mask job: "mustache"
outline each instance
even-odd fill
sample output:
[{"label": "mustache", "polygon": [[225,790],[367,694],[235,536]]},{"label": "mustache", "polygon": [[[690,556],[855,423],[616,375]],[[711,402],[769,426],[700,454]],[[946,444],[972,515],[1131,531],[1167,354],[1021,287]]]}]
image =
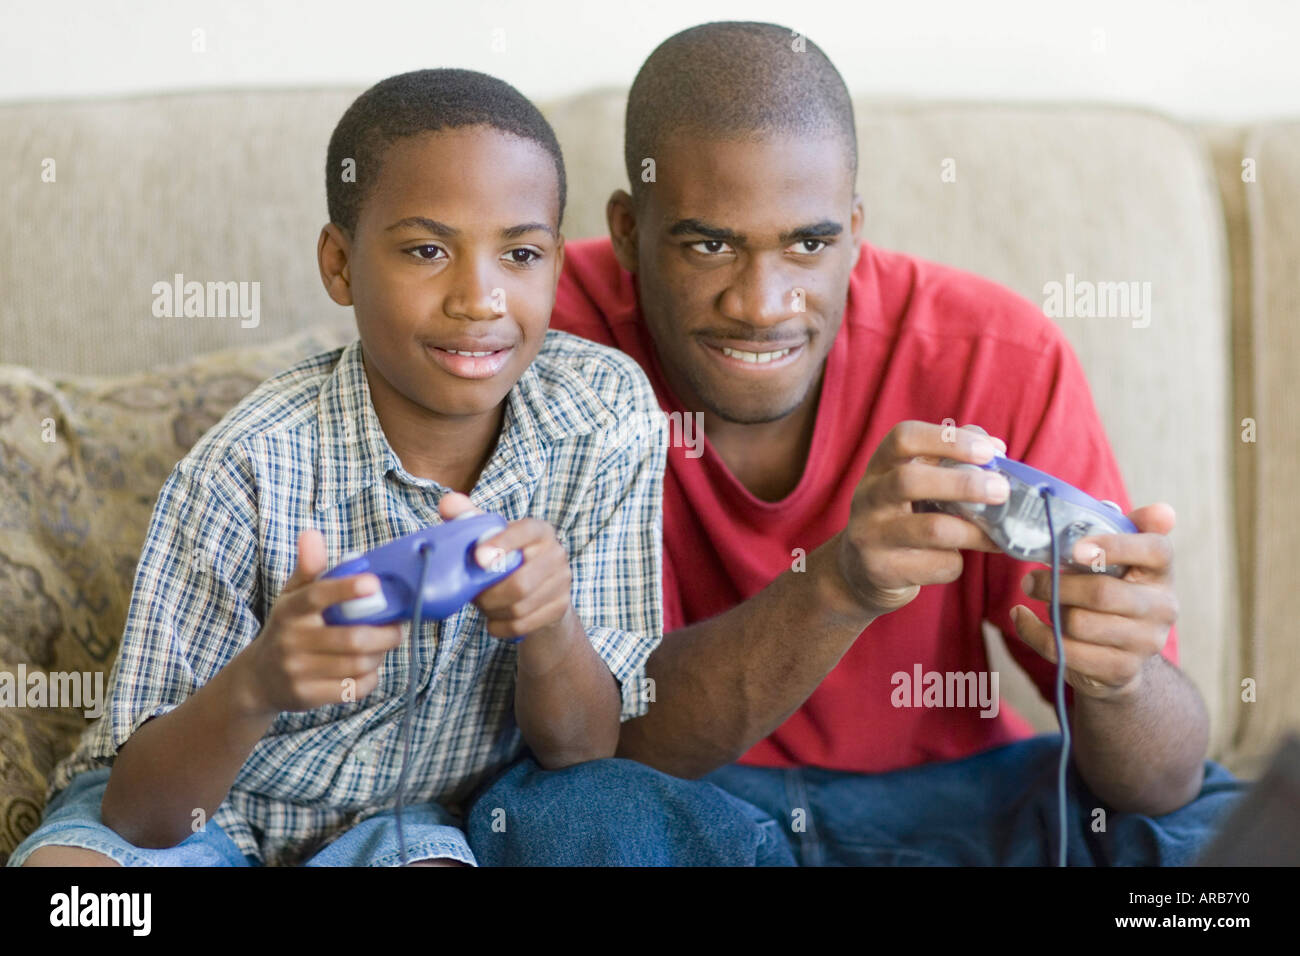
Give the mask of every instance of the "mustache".
[{"label": "mustache", "polygon": [[795,339],[806,341],[811,337],[806,329],[789,330],[775,329],[757,335],[752,329],[705,328],[693,330],[691,334],[698,338],[739,341],[757,345],[764,345],[770,343],[778,343],[785,345]]}]

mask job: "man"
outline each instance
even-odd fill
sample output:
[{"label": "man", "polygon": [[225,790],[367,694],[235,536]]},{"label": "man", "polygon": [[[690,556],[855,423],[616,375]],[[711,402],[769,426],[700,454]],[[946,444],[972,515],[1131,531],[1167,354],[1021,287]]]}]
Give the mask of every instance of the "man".
[{"label": "man", "polygon": [[[1047,612],[1049,569],[1011,560],[968,521],[914,509],[923,500],[1005,501],[1005,481],[937,464],[942,457],[977,463],[1001,450],[1129,510],[1127,495],[1079,365],[1062,333],[1035,306],[985,279],[863,244],[853,109],[841,76],[815,44],[775,24],[715,23],[680,32],[651,53],[628,94],[625,157],[632,192],[615,192],[607,206],[610,240],[571,243],[553,317],[556,326],[623,349],[644,366],[665,412],[703,415],[704,454],[670,448],[664,507],[665,640],[646,664],[656,694],[647,716],[623,724],[618,755],[678,778],[702,778],[756,808],[755,825],[777,824],[800,863],[1054,863],[1059,735],[1037,737],[991,693],[981,705],[925,696],[910,683],[926,674],[990,679],[980,626],[986,618],[1008,635],[1011,653],[1052,701],[1056,652]],[[1190,863],[1241,786],[1206,757],[1209,721],[1197,690],[1178,668],[1170,506],[1155,503],[1128,513],[1140,532],[1082,542],[1076,559],[1130,566],[1127,575],[1063,574],[1060,593],[1072,751],[1066,843],[1071,863]],[[626,862],[642,859],[629,845],[689,837],[630,823],[618,842],[624,804],[639,799],[646,778],[626,760],[599,761],[556,774],[515,770],[476,805],[504,808],[512,829],[486,855],[494,862],[525,862],[530,839],[569,848],[559,861]],[[608,855],[581,848],[594,826]]]}]

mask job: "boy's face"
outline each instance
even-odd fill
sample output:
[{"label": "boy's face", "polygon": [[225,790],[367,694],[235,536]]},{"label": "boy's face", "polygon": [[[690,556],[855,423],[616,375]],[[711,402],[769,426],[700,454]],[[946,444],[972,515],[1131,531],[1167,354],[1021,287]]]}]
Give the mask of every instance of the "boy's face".
[{"label": "boy's face", "polygon": [[850,273],[857,260],[863,215],[847,150],[837,139],[785,136],[748,140],[712,139],[680,134],[668,138],[658,149],[657,180],[636,204],[626,193],[616,193],[607,207],[615,250],[623,266],[637,274],[640,306],[670,385],[687,407],[706,410],[725,421],[747,424],[775,421],[791,413],[811,395],[843,317]]},{"label": "boy's face", "polygon": [[319,251],[323,278],[334,301],[353,305],[373,392],[388,392],[414,410],[445,418],[471,418],[496,413],[507,393],[539,351],[546,331],[562,261],[563,241],[558,232],[558,181],[553,159],[539,144],[484,126],[472,126],[400,139],[385,150],[377,180],[363,203],[351,238],[332,224],[323,230]]}]

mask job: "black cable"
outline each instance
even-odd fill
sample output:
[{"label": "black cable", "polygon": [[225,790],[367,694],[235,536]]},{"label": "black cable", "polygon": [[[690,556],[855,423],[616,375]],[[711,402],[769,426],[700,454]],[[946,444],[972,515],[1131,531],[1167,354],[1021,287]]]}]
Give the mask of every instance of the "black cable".
[{"label": "black cable", "polygon": [[413,599],[412,620],[409,636],[408,655],[408,682],[404,697],[404,711],[400,734],[403,744],[403,754],[396,791],[395,814],[400,860],[403,867],[408,863],[402,820],[405,784],[409,768],[411,748],[411,727],[415,692],[418,676],[416,664],[416,645],[422,621],[422,599],[428,585],[432,564],[433,548],[423,544],[420,549],[423,561],[419,584]]},{"label": "black cable", "polygon": [[1058,849],[1058,867],[1067,866],[1066,777],[1071,740],[1069,726],[1065,708],[1064,686],[1065,682],[1065,663],[1059,601],[1059,584],[1060,544],[1055,533],[1050,506],[1051,490],[1044,486],[1040,491],[1046,512],[1052,559],[1051,572],[1051,594],[1050,605],[1057,660],[1055,693],[1057,714],[1062,734],[1062,742],[1058,773],[1058,810],[1059,826]]}]

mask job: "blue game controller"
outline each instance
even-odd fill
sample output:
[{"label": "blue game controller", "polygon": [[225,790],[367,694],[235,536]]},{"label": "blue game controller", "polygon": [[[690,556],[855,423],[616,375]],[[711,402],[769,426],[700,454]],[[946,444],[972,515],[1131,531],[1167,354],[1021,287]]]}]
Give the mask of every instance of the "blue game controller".
[{"label": "blue game controller", "polygon": [[1138,529],[1113,502],[1095,499],[1065,482],[1023,463],[996,454],[989,462],[979,465],[947,459],[940,460],[943,466],[976,469],[1004,475],[1010,487],[1008,498],[1001,504],[974,502],[916,502],[916,510],[947,513],[966,519],[982,529],[1003,552],[1014,558],[1052,565],[1052,540],[1047,520],[1047,499],[1051,500],[1052,529],[1055,533],[1062,567],[1080,571],[1096,571],[1120,578],[1126,570],[1125,566],[1113,564],[1099,569],[1076,561],[1071,557],[1078,541],[1090,535],[1118,533],[1137,533]]},{"label": "blue game controller", "polygon": [[506,520],[495,514],[466,514],[456,519],[411,533],[362,555],[350,557],[321,576],[325,579],[371,573],[380,578],[381,591],[332,606],[323,611],[323,618],[330,625],[382,625],[412,619],[416,595],[427,558],[432,561],[421,598],[421,619],[439,621],[452,615],[481,592],[508,576],[522,564],[522,553],[513,550],[491,568],[481,568],[473,555],[477,545],[507,528]]}]

